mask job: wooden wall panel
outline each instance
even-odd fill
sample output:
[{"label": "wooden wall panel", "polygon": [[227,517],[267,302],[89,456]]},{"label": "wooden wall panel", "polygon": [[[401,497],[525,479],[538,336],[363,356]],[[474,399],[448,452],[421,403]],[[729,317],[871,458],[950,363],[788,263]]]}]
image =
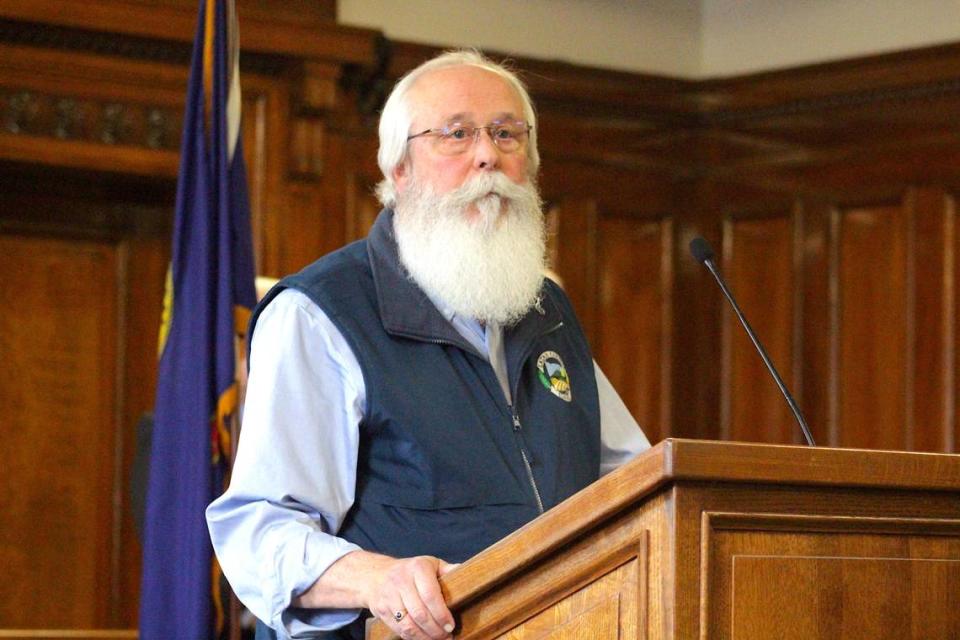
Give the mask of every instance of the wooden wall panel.
[{"label": "wooden wall panel", "polygon": [[[838,412],[841,429],[838,445],[852,447],[902,449],[907,443],[903,428],[908,410],[906,399],[910,342],[907,331],[907,216],[903,208],[897,205],[850,208],[840,213],[838,282],[840,310],[838,344],[839,369]],[[900,426],[897,428],[877,428],[883,424]]]},{"label": "wooden wall panel", "polygon": [[954,451],[953,431],[955,396],[953,389],[955,382],[954,344],[956,339],[954,306],[955,276],[955,215],[953,198],[941,188],[917,188],[908,192],[905,204],[909,222],[908,269],[908,331],[911,340],[908,387],[906,393],[909,406],[906,426],[907,449],[922,451]]},{"label": "wooden wall panel", "polygon": [[360,175],[355,174],[349,177],[347,184],[347,205],[345,213],[345,227],[344,242],[349,243],[367,236],[381,210],[382,206],[373,194],[374,186],[371,181]]},{"label": "wooden wall panel", "polygon": [[570,298],[585,333],[593,344],[598,333],[596,322],[598,298],[597,262],[598,258],[598,213],[596,200],[565,196],[550,206],[547,215],[552,219],[556,234],[552,240],[556,249],[552,267],[561,278],[565,291]]},{"label": "wooden wall panel", "polygon": [[262,268],[260,272],[267,275],[279,277],[298,271],[318,257],[317,246],[321,244],[327,230],[325,222],[323,200],[314,185],[294,183],[286,187],[287,197],[282,216],[277,215],[277,225],[275,230],[280,234],[273,239],[283,238],[283,243],[278,243],[269,267]]},{"label": "wooden wall panel", "polygon": [[134,464],[135,448],[134,427],[144,413],[153,411],[159,329],[166,271],[169,263],[169,242],[167,233],[133,235],[120,243],[120,300],[125,302],[117,339],[124,346],[120,363],[124,369],[122,394],[119,399],[121,420],[115,444],[120,450],[121,463],[114,480],[114,493],[120,513],[120,547],[117,559],[121,582],[115,605],[117,611],[116,626],[131,628],[137,626],[142,552],[139,533],[134,524],[133,498],[130,480]]},{"label": "wooden wall panel", "polygon": [[629,219],[603,217],[600,222],[599,243],[599,296],[597,315],[600,319],[593,345],[596,359],[652,443],[664,437],[670,414],[670,330],[672,315],[672,220],[636,222]]},{"label": "wooden wall panel", "polygon": [[822,202],[796,203],[794,210],[798,228],[797,241],[800,245],[800,263],[796,277],[801,303],[799,362],[795,362],[794,370],[800,372],[791,388],[816,443],[821,446],[836,446],[838,438],[835,404],[837,377],[835,373],[837,312],[835,303],[836,262],[835,258],[834,210],[829,204]]},{"label": "wooden wall panel", "polygon": [[255,263],[262,265],[266,251],[265,217],[268,209],[265,201],[272,191],[268,186],[267,159],[273,155],[268,153],[267,141],[269,105],[268,98],[264,94],[251,92],[248,81],[246,91],[243,95],[241,133],[247,177],[249,203],[251,214],[251,226]]},{"label": "wooden wall panel", "polygon": [[[0,175],[0,291],[11,310],[0,323],[0,360],[0,446],[12,464],[0,469],[1,481],[8,489],[0,507],[0,562],[9,577],[0,587],[0,628],[45,626],[67,630],[136,627],[141,554],[129,481],[134,460],[136,422],[153,404],[158,329],[170,231],[169,208],[129,201],[129,197],[170,199],[173,185],[126,184],[99,176],[50,172],[47,176],[8,167]],[[63,596],[51,601],[47,596],[53,583],[62,584]],[[50,601],[57,613],[42,618],[47,609],[33,603]],[[9,554],[33,559],[28,566],[7,559]],[[21,617],[10,619],[6,603]]]},{"label": "wooden wall panel", "polygon": [[[363,130],[351,129],[331,137],[332,147],[338,150],[338,156],[341,161],[341,172],[337,179],[331,181],[331,187],[335,190],[327,198],[330,218],[342,220],[343,225],[339,238],[341,243],[345,244],[365,237],[383,208],[376,195],[376,188],[382,178],[376,159],[378,146],[375,138]],[[337,247],[333,244],[338,238],[331,238],[325,248],[329,251]]]},{"label": "wooden wall panel", "polygon": [[[789,215],[770,217],[728,217],[724,225],[724,270],[748,317],[798,402],[819,445],[939,451],[953,451],[955,423],[955,244],[953,197],[941,187],[909,188],[897,204],[845,207],[816,201],[798,202]],[[720,421],[723,438],[772,442],[801,442],[799,431],[787,407],[730,309],[724,309],[722,316],[723,348]]]},{"label": "wooden wall panel", "polygon": [[117,250],[108,243],[55,240],[26,236],[0,235],[0,295],[5,311],[0,318],[0,437],[6,461],[0,467],[0,563],[5,577],[0,583],[0,627],[106,627],[116,623],[111,606],[119,591],[119,563],[115,562],[119,544],[114,504],[118,461],[115,444],[118,429],[117,319],[118,315]]},{"label": "wooden wall panel", "polygon": [[[788,388],[794,389],[794,341],[796,322],[796,279],[794,265],[794,228],[792,215],[751,219],[729,218],[724,228],[722,264],[726,279],[741,308]],[[776,384],[730,306],[724,302],[721,403],[721,433],[725,439],[778,443],[795,442],[799,436],[796,422]]]},{"label": "wooden wall panel", "polygon": [[[251,224],[256,267],[259,274],[276,275],[287,248],[278,239],[284,236],[291,196],[285,190],[289,156],[288,130],[289,92],[280,81],[245,73],[243,77],[243,109],[242,132],[250,196]],[[312,229],[305,228],[303,233],[310,237]]]}]

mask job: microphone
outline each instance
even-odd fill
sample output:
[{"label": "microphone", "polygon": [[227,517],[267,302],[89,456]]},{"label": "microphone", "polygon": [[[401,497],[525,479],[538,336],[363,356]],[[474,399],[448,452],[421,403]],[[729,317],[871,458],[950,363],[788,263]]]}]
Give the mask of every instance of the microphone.
[{"label": "microphone", "polygon": [[786,400],[799,424],[808,445],[812,447],[816,446],[812,435],[801,413],[799,408],[750,325],[746,319],[739,306],[713,262],[714,252],[708,243],[703,237],[697,236],[690,242],[689,247],[692,256],[706,267],[714,277],[719,285],[724,295],[729,302]]}]

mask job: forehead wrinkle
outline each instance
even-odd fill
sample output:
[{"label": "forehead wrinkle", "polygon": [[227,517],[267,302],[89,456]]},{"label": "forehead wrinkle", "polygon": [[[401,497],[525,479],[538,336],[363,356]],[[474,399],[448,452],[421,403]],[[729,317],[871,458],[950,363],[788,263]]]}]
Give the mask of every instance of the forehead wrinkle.
[{"label": "forehead wrinkle", "polygon": [[472,122],[473,118],[470,112],[460,112],[444,117],[443,119],[444,122],[449,124],[454,122],[465,123]]},{"label": "forehead wrinkle", "polygon": [[[423,94],[430,94],[430,90],[439,75],[441,77],[459,70],[470,72],[478,71],[504,86],[511,96],[512,107],[519,107],[521,115],[516,115],[513,110],[498,112],[494,118],[503,118],[523,120],[523,102],[518,92],[508,81],[489,70],[469,65],[462,66],[445,67],[429,71],[418,78],[410,87],[407,94],[407,105],[411,119],[411,124],[418,123],[417,128],[434,125],[421,121],[425,118],[442,117],[437,115],[443,111],[434,104],[429,104],[434,100]],[[469,118],[471,112],[459,112],[446,117],[443,121],[448,123],[459,118]],[[434,112],[430,113],[432,107],[436,108]]]},{"label": "forehead wrinkle", "polygon": [[512,111],[503,111],[495,114],[490,122],[496,122],[500,123],[510,121],[522,121],[523,119],[522,115],[518,116]]},{"label": "forehead wrinkle", "polygon": [[[450,123],[455,122],[463,124],[472,124],[476,120],[471,112],[458,112],[444,118],[444,122]],[[521,119],[511,111],[501,111],[493,114],[488,122],[501,122],[511,120]]]}]

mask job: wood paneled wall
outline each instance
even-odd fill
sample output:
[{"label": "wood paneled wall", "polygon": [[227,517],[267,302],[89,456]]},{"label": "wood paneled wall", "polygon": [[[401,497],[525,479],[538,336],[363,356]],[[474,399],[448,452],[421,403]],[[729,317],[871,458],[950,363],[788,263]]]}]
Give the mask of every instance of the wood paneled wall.
[{"label": "wood paneled wall", "polygon": [[140,561],[129,482],[136,441],[134,427],[141,413],[152,405],[159,317],[156,311],[167,263],[170,228],[168,200],[173,191],[90,174],[82,182],[56,169],[3,164],[0,174],[0,296],[6,312],[0,320],[0,446],[7,460],[0,470],[0,556],[4,577],[0,584],[0,628],[100,629],[135,626]]},{"label": "wood paneled wall", "polygon": [[[119,542],[110,502],[119,461],[114,459],[116,428],[91,428],[116,423],[117,372],[116,343],[119,296],[117,286],[118,247],[107,243],[8,236],[0,237],[0,270],[17,278],[3,278],[2,299],[7,310],[2,321],[4,364],[1,382],[7,390],[3,413],[10,426],[3,430],[3,450],[14,453],[2,467],[2,487],[19,487],[17,494],[4,489],[0,513],[5,548],[20,552],[5,554],[5,579],[0,585],[9,625],[27,627],[37,615],[56,627],[72,623],[90,627],[104,626],[118,578],[110,563]],[[49,589],[48,576],[58,575],[58,597],[34,602],[35,595]],[[87,305],[90,300],[103,300],[103,305]],[[41,554],[32,553],[40,545],[47,551]],[[62,527],[64,520],[76,526]]]},{"label": "wood paneled wall", "polygon": [[[702,233],[718,250],[720,266],[804,411],[819,443],[834,446],[957,451],[956,196],[960,187],[960,46],[951,46],[702,83],[519,59],[539,109],[542,164],[540,180],[552,231],[551,252],[603,368],[653,442],[669,436],[799,442],[793,419],[710,277],[687,253],[689,239]],[[152,406],[155,354],[195,2],[191,0],[8,0],[0,4],[0,290],[7,311],[0,321],[0,440],[6,456],[0,525],[0,565],[9,568],[0,590],[0,627],[131,628],[136,624],[139,547],[131,524],[128,485],[137,417]],[[379,208],[374,197],[377,109],[395,79],[438,49],[387,41],[375,32],[335,26],[331,2],[304,2],[302,11],[273,0],[240,1],[246,149],[258,266],[262,274],[281,276],[366,233]],[[62,579],[61,607],[37,614],[42,594]],[[58,567],[76,566],[68,581]]]},{"label": "wood paneled wall", "polygon": [[[832,446],[953,452],[955,444],[955,224],[954,197],[940,187],[910,187],[897,199],[851,205],[809,206],[801,199],[789,210],[767,216],[729,216],[723,225],[723,261],[728,275],[789,385],[795,390],[809,418],[818,443]],[[734,318],[725,308],[720,321],[722,328],[721,432],[724,437],[782,442],[797,440],[794,421]],[[738,391],[752,386],[752,395]]]}]

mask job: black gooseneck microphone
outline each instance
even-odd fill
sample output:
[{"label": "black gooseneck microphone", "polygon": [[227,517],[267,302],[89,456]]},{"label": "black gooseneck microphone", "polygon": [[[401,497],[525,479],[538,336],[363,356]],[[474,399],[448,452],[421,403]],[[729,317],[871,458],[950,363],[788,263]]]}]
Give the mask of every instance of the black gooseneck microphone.
[{"label": "black gooseneck microphone", "polygon": [[707,268],[717,281],[724,295],[731,305],[740,321],[789,405],[802,431],[808,445],[812,447],[816,446],[812,435],[796,403],[759,340],[744,315],[713,261],[714,253],[708,242],[703,238],[699,236],[692,239],[688,248],[695,259]]}]

